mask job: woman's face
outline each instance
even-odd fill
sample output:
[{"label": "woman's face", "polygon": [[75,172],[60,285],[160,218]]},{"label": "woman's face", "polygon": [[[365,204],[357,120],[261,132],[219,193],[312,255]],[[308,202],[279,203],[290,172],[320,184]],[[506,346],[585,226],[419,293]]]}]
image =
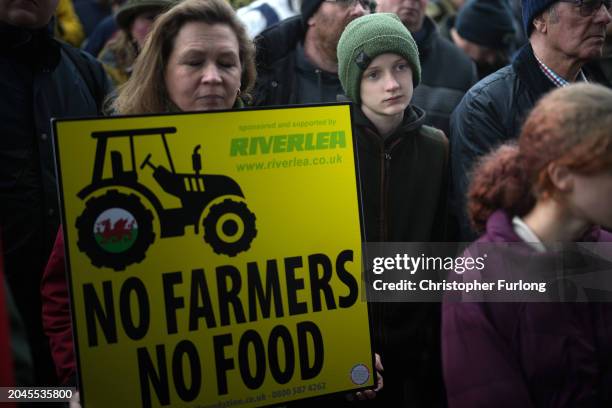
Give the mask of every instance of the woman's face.
[{"label": "woman's face", "polygon": [[402,113],[409,104],[413,94],[413,84],[411,68],[405,59],[395,54],[387,53],[378,56],[374,59],[363,73],[361,81],[360,94],[363,111],[370,111],[379,116],[393,116]]},{"label": "woman's face", "polygon": [[572,174],[573,183],[571,191],[568,198],[568,204],[571,210],[575,215],[591,224],[598,225],[608,228],[612,228],[612,169],[610,169],[591,175],[586,175]]},{"label": "woman's face", "polygon": [[141,50],[148,35],[152,27],[155,20],[161,11],[158,10],[149,10],[137,14],[130,28],[130,32],[131,36],[136,42],[139,50]]},{"label": "woman's face", "polygon": [[183,111],[201,111],[225,109],[229,109],[233,107],[241,85],[242,66],[240,61],[238,39],[229,26],[225,24],[208,24],[201,22],[188,22],[180,30],[174,41],[174,47],[168,60],[165,72],[165,83],[170,99]]}]

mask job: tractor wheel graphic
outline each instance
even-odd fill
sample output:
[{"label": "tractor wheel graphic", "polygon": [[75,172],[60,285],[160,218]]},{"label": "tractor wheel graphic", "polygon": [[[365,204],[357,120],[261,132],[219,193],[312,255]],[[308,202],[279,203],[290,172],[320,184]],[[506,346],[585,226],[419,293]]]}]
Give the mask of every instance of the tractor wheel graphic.
[{"label": "tractor wheel graphic", "polygon": [[203,222],[204,232],[204,240],[211,245],[215,253],[220,254],[224,254],[232,257],[243,251],[249,249],[251,243],[257,233],[255,226],[255,215],[249,210],[244,202],[235,201],[231,199],[227,199],[220,203],[213,205]]},{"label": "tractor wheel graphic", "polygon": [[80,250],[88,255],[93,265],[99,267],[110,267],[117,271],[124,270],[126,266],[142,261],[148,248],[154,240],[155,236],[152,225],[153,217],[152,213],[143,206],[138,196],[121,193],[116,190],[109,190],[106,194],[89,199],[86,203],[86,208],[76,221],[76,227],[78,231],[78,240],[77,244]]}]

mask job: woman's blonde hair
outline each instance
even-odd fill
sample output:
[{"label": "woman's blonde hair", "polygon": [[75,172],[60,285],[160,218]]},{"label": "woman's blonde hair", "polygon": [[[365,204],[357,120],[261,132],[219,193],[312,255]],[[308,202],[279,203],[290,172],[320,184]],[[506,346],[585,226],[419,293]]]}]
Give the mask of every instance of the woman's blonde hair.
[{"label": "woman's blonde hair", "polygon": [[208,24],[227,24],[237,37],[239,48],[239,56],[242,67],[241,84],[240,90],[243,97],[248,97],[248,93],[254,85],[256,74],[254,45],[248,36],[244,27],[229,4],[224,0],[185,0],[158,17],[140,54],[136,59],[131,77],[126,83],[118,88],[118,94],[111,107],[114,113],[121,114],[137,114],[171,112],[179,111],[178,107],[170,100],[165,83],[165,72],[168,60],[173,49],[175,40],[180,30],[187,22],[202,22]]}]

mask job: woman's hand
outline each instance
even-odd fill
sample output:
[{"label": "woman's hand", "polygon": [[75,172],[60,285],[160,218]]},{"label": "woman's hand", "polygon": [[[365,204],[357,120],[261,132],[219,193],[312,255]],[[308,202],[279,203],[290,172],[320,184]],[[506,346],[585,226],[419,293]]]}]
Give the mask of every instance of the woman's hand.
[{"label": "woman's hand", "polygon": [[372,390],[366,390],[362,392],[357,392],[356,395],[357,399],[362,400],[370,400],[376,398],[377,392],[381,390],[384,386],[383,381],[382,371],[384,371],[381,361],[380,355],[377,353],[375,353],[375,364],[377,379],[377,385],[376,389]]}]

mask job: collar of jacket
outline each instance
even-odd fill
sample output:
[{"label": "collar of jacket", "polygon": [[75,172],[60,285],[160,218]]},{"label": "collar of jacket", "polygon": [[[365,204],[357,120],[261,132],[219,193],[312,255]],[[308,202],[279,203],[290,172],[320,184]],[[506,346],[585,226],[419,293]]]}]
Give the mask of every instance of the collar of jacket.
[{"label": "collar of jacket", "polygon": [[20,27],[14,26],[4,23],[0,23],[0,37],[2,40],[0,43],[0,53],[3,55],[11,55],[25,62],[33,67],[38,68],[52,70],[57,66],[60,60],[61,52],[59,43],[52,37],[52,23],[50,22],[47,26],[37,30],[30,30]]},{"label": "collar of jacket", "polygon": [[[542,72],[535,57],[530,43],[527,43],[518,51],[512,62],[513,67],[521,81],[525,83],[527,87],[537,95],[542,95],[555,88],[555,86]],[[609,87],[612,85],[605,77],[599,68],[596,60],[586,63],[582,68],[582,70],[588,80],[603,84]]]},{"label": "collar of jacket", "polygon": [[296,52],[295,54],[296,58],[296,68],[303,72],[318,78],[320,77],[323,81],[331,82],[335,82],[339,81],[338,74],[325,71],[317,67],[311,63],[308,59],[305,54],[304,47],[302,43],[298,43],[295,48]]},{"label": "collar of jacket", "polygon": [[535,57],[531,44],[527,43],[519,50],[512,63],[514,69],[520,79],[526,86],[530,90],[536,95],[542,95],[555,88],[555,85],[543,74]]},{"label": "collar of jacket", "polygon": [[[493,242],[522,242],[521,238],[516,234],[512,225],[512,216],[504,210],[498,209],[489,216],[486,225],[486,237]],[[594,226],[586,232],[584,236],[580,240],[580,242],[598,242],[603,238],[605,240],[610,239],[602,237],[602,229],[598,226]]]},{"label": "collar of jacket", "polygon": [[[403,120],[399,127],[390,135],[385,139],[385,143],[387,143],[398,138],[403,137],[409,133],[421,127],[424,123],[426,114],[424,110],[414,105],[409,105],[405,111]],[[371,132],[378,135],[378,131],[375,126],[365,115],[360,107],[355,107],[353,110],[353,120],[355,126],[366,128]]]},{"label": "collar of jacket", "polygon": [[262,66],[268,68],[280,59],[286,56],[296,49],[297,44],[304,41],[305,33],[300,14],[284,20],[268,28],[258,35],[254,41],[257,49],[256,58],[257,68]]}]

